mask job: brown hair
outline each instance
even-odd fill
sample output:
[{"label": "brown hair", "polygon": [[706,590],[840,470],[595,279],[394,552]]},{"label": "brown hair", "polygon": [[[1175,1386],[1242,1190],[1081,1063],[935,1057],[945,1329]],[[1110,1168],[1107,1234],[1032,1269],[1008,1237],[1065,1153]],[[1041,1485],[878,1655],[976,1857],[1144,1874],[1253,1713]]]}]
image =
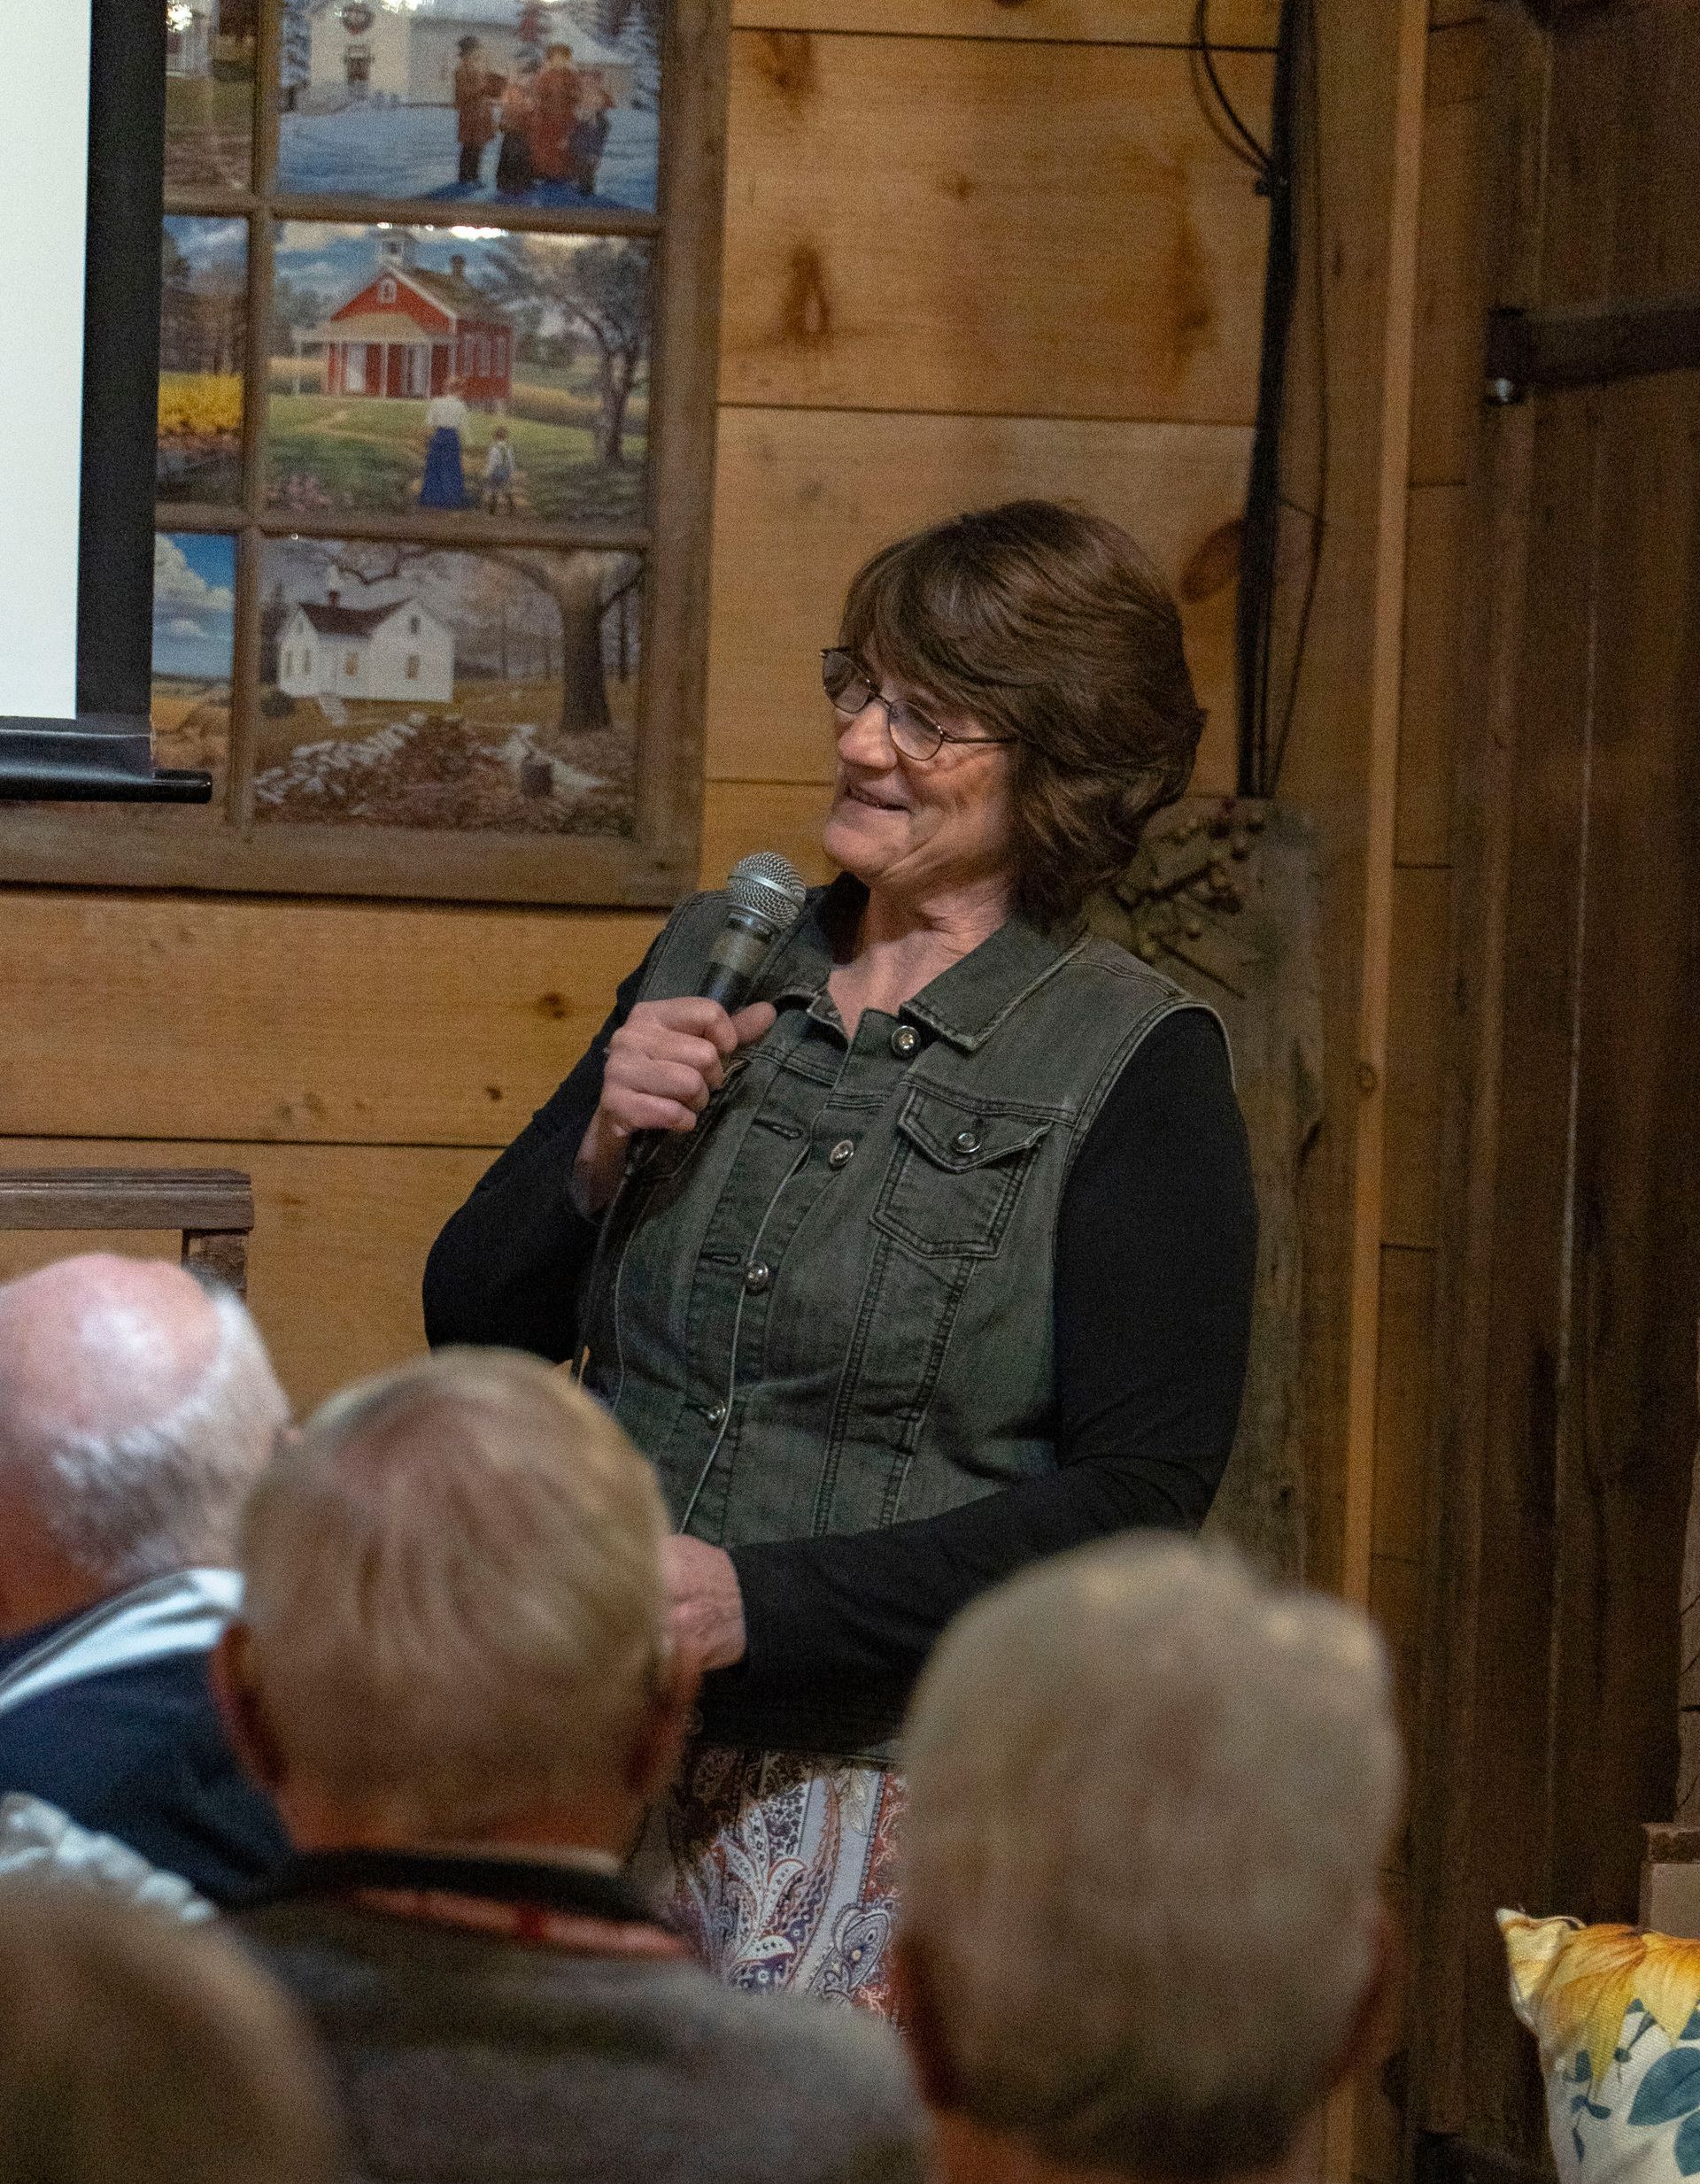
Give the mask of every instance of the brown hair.
[{"label": "brown hair", "polygon": [[881,549],[852,579],[843,614],[840,644],[880,672],[898,677],[940,707],[1013,738],[1012,814],[1018,900],[1040,922],[1068,922],[1132,860],[1148,818],[1185,790],[1203,722],[1186,660],[1178,606],[1145,554],[1121,528],[1077,508],[1032,499],[967,513]]}]

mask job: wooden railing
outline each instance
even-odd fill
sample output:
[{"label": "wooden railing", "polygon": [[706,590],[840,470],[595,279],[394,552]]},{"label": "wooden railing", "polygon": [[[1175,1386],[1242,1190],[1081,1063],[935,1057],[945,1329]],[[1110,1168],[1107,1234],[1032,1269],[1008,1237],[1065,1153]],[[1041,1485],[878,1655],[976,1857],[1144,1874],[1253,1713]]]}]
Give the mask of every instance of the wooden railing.
[{"label": "wooden railing", "polygon": [[251,1184],[247,1173],[231,1169],[0,1169],[0,1231],[174,1231],[181,1233],[182,1262],[207,1269],[241,1296],[245,1294],[249,1237],[255,1223]]}]

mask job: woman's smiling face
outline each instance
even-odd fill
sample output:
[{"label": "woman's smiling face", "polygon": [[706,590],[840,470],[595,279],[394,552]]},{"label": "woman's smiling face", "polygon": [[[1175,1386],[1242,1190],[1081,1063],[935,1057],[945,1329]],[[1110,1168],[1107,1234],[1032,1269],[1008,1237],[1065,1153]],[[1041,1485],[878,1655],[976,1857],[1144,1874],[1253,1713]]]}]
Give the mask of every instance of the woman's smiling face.
[{"label": "woman's smiling face", "polygon": [[[919,762],[899,752],[891,739],[885,706],[873,698],[857,714],[837,718],[838,764],[835,794],[823,830],[823,847],[835,861],[871,890],[883,889],[916,902],[1011,876],[1010,748],[1002,743],[945,741],[933,759]],[[922,691],[883,674],[869,661],[879,691],[892,700],[904,700],[951,731],[970,737],[985,733],[977,722],[947,715]]]}]

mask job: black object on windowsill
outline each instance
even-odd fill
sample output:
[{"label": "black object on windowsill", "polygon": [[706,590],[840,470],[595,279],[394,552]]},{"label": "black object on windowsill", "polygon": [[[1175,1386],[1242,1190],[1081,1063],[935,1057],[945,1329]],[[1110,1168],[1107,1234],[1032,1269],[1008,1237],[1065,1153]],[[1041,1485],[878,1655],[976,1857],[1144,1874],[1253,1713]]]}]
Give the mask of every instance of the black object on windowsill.
[{"label": "black object on windowsill", "polygon": [[171,802],[205,804],[212,799],[212,775],[204,769],[155,768],[147,721],[127,715],[83,714],[73,721],[0,720],[0,800]]}]

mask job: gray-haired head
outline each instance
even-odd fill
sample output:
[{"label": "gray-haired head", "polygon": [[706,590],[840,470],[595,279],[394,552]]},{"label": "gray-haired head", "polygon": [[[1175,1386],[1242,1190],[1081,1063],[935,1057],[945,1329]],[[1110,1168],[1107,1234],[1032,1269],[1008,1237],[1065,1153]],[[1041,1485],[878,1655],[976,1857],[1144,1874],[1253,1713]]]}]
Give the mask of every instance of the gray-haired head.
[{"label": "gray-haired head", "polygon": [[528,1354],[453,1347],[407,1362],[331,1399],[267,1470],[244,1509],[241,1546],[247,1686],[291,1785],[309,1784],[316,1806],[359,1815],[365,1840],[479,1841],[494,1828],[622,1789],[667,1682],[671,1653],[660,1555],[668,1519],[654,1473],[607,1412],[581,1387]]},{"label": "gray-haired head", "polygon": [[1382,1645],[1366,1618],[1334,1601],[1268,1586],[1233,1555],[1179,1542],[1117,1541],[1047,1562],[985,1597],[952,1625],[923,1679],[906,1732],[909,1790],[902,1941],[942,2068],[947,2107],[1065,2165],[1199,2184],[1271,2166],[1284,2158],[1343,2068],[1379,1964],[1381,1921],[1378,1873],[1402,1798],[1402,1770]]},{"label": "gray-haired head", "polygon": [[0,1496],[11,1522],[34,1528],[66,1564],[87,1579],[90,1599],[171,1570],[231,1562],[241,1503],[288,1417],[288,1407],[253,1322],[237,1298],[166,1263],[97,1254],[65,1260],[0,1286]]}]

